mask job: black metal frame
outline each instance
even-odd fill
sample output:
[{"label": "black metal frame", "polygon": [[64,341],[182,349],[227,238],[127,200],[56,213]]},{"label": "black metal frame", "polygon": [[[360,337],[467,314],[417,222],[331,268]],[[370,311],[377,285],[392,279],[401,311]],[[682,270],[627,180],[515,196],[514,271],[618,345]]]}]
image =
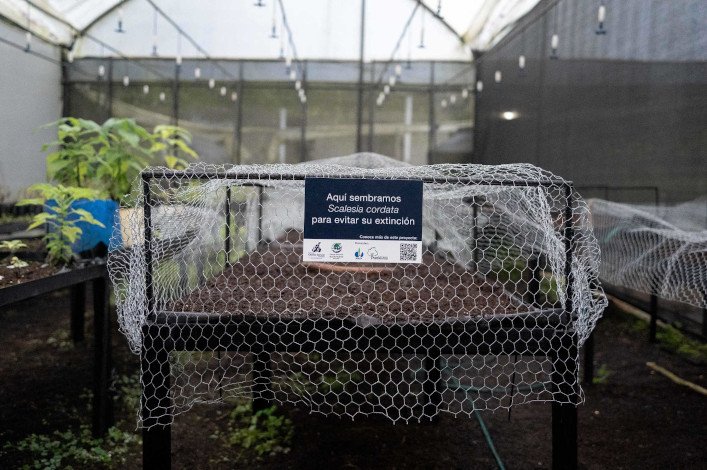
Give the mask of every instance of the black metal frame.
[{"label": "black metal frame", "polygon": [[114,423],[113,406],[109,391],[112,365],[111,326],[109,306],[108,274],[104,263],[79,268],[0,289],[0,307],[5,307],[30,298],[67,288],[71,288],[71,308],[70,327],[73,343],[84,342],[84,324],[86,289],[86,284],[91,281],[93,290],[94,330],[92,421],[92,434],[97,437],[104,435]]},{"label": "black metal frame", "polygon": [[[268,405],[270,397],[268,364],[271,352],[288,350],[299,352],[333,349],[366,351],[382,348],[404,354],[424,355],[429,371],[435,370],[434,364],[442,354],[509,354],[547,356],[547,351],[553,351],[552,391],[552,441],[554,469],[572,469],[577,467],[577,406],[580,397],[577,382],[577,335],[572,326],[573,316],[572,293],[575,281],[571,273],[574,232],[572,183],[559,180],[527,181],[521,180],[500,180],[484,181],[466,177],[416,178],[430,184],[454,183],[458,184],[533,187],[564,187],[566,201],[563,233],[566,256],[565,271],[567,290],[565,305],[559,309],[540,309],[526,314],[446,323],[361,326],[350,320],[280,319],[276,322],[256,316],[222,316],[199,312],[154,311],[150,180],[173,177],[196,179],[257,180],[267,175],[240,174],[211,171],[176,171],[161,169],[143,170],[145,258],[146,266],[146,320],[142,328],[142,374],[143,462],[144,468],[169,468],[171,464],[171,412],[169,351],[237,351],[253,353],[254,410]],[[439,374],[428,374],[423,387],[427,397],[425,412],[434,417],[441,399]],[[272,334],[289,338],[281,343],[290,345],[266,350],[258,339]],[[277,180],[303,180],[311,174],[273,175]],[[227,191],[226,218],[230,223],[230,190]],[[225,247],[230,247],[230,230],[226,231]],[[231,338],[230,345],[221,344],[224,334]],[[449,344],[449,335],[455,338],[453,346]]]}]

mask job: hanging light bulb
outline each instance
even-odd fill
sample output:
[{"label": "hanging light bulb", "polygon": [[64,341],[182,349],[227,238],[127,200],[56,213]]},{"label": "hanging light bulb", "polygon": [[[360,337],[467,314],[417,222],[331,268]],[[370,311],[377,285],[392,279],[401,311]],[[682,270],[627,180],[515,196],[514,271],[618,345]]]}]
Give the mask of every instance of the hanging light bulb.
[{"label": "hanging light bulb", "polygon": [[227,88],[225,86],[221,86],[219,92],[221,96],[226,96],[227,92]]},{"label": "hanging light bulb", "polygon": [[105,66],[101,64],[98,68],[98,76],[100,77],[104,77],[105,73]]},{"label": "hanging light bulb", "polygon": [[32,4],[29,2],[27,2],[27,12],[26,16],[27,20],[27,32],[25,33],[26,45],[24,51],[28,53],[31,49],[32,34],[31,33],[31,10]]},{"label": "hanging light bulb", "polygon": [[69,63],[73,63],[74,59],[74,52],[71,50],[70,49],[67,53],[67,60]]},{"label": "hanging light bulb", "polygon": [[494,75],[494,79],[495,83],[501,83],[502,81],[502,73],[500,70],[496,70]]},{"label": "hanging light bulb", "polygon": [[277,1],[273,0],[272,22],[270,38],[275,39],[278,37],[277,32],[277,14],[276,16]]},{"label": "hanging light bulb", "polygon": [[304,104],[307,102],[307,98],[306,95],[302,95],[301,97],[300,95],[300,101],[303,105]]},{"label": "hanging light bulb", "polygon": [[385,94],[381,92],[378,96],[376,102],[378,106],[381,106],[383,103],[385,99]]},{"label": "hanging light bulb", "polygon": [[238,95],[235,91],[231,93],[231,100],[232,102],[236,102],[238,98]]},{"label": "hanging light bulb", "polygon": [[214,88],[216,83],[214,78],[210,78],[208,82],[208,85],[210,89],[212,89]]},{"label": "hanging light bulb", "polygon": [[295,70],[291,70],[289,74],[289,78],[291,82],[292,81],[296,80],[297,76],[296,72]]},{"label": "hanging light bulb", "polygon": [[149,94],[150,88],[148,84],[144,84],[146,85],[143,85],[142,90],[145,95]]},{"label": "hanging light bulb", "polygon": [[296,90],[300,90],[301,86],[301,82],[300,80],[296,80],[295,84],[295,88]]},{"label": "hanging light bulb", "polygon": [[200,67],[196,67],[194,70],[194,75],[196,79],[199,79],[201,76],[201,71]]},{"label": "hanging light bulb", "polygon": [[125,87],[129,86],[130,82],[130,79],[128,75],[124,75],[122,81],[122,82]]},{"label": "hanging light bulb", "polygon": [[449,100],[450,104],[454,105],[456,102],[457,98],[455,94],[452,94],[449,98]]},{"label": "hanging light bulb", "polygon": [[425,32],[425,12],[426,11],[422,10],[421,15],[420,37],[420,41],[417,47],[421,49],[425,48],[424,38]]},{"label": "hanging light bulb", "polygon": [[462,98],[467,99],[469,95],[469,90],[466,88],[464,88],[461,93]]},{"label": "hanging light bulb", "polygon": [[123,28],[123,12],[122,8],[118,10],[118,20],[117,27],[115,31],[115,32],[120,33],[124,33],[125,31]]},{"label": "hanging light bulb", "polygon": [[388,82],[391,87],[395,86],[396,82],[396,77],[395,75],[391,75],[388,80]]},{"label": "hanging light bulb", "polygon": [[412,45],[413,41],[412,36],[412,28],[408,28],[407,37],[407,55],[405,68],[408,70],[412,68],[411,62],[412,50]]},{"label": "hanging light bulb", "polygon": [[395,73],[396,77],[400,77],[402,73],[402,67],[400,64],[396,64],[395,69]]},{"label": "hanging light bulb", "polygon": [[162,102],[164,102],[166,98],[166,96],[165,92],[160,92],[159,96],[159,100]]},{"label": "hanging light bulb", "polygon": [[442,99],[441,103],[441,107],[444,108],[446,108],[448,104],[446,99]]},{"label": "hanging light bulb", "polygon": [[556,59],[558,58],[557,51],[559,44],[559,37],[557,33],[554,33],[551,38],[551,54],[550,58],[552,59]]},{"label": "hanging light bulb", "polygon": [[518,66],[520,70],[524,70],[526,65],[526,56],[522,54],[518,56]]},{"label": "hanging light bulb", "polygon": [[182,64],[182,58],[180,54],[179,54],[175,57],[175,61],[176,65],[181,66]]},{"label": "hanging light bulb", "polygon": [[383,89],[384,94],[386,95],[390,93],[390,86],[386,84]]},{"label": "hanging light bulb", "polygon": [[158,36],[158,12],[156,8],[154,8],[153,14],[152,49],[151,56],[158,56],[157,48]]},{"label": "hanging light bulb", "polygon": [[606,17],[606,7],[603,1],[599,5],[597,16],[598,20],[598,27],[596,31],[596,35],[606,35],[606,30],[604,24]]},{"label": "hanging light bulb", "polygon": [[480,93],[483,91],[483,81],[479,80],[476,83],[476,90],[479,94]]}]

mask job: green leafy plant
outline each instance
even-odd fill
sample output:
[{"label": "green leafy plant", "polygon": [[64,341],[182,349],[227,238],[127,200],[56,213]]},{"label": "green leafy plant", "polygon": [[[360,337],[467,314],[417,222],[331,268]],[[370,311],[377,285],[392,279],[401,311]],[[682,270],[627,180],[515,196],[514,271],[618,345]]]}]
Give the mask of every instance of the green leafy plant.
[{"label": "green leafy plant", "polygon": [[101,125],[89,120],[67,117],[50,124],[57,127],[57,140],[43,146],[43,150],[56,149],[47,155],[46,161],[48,178],[62,185],[95,188],[113,200],[119,200],[130,191],[132,183],[142,169],[161,160],[167,166],[174,169],[182,169],[188,165],[188,158],[197,159],[198,155],[191,147],[191,133],[177,126],[157,125],[151,133],[131,119],[121,118],[111,118]]},{"label": "green leafy plant", "polygon": [[10,252],[10,262],[8,266],[14,268],[20,268],[28,266],[28,263],[15,256],[15,253],[22,248],[26,248],[28,246],[20,240],[8,240],[0,242],[0,249],[6,250]]},{"label": "green leafy plant", "polygon": [[21,200],[17,205],[33,205],[40,204],[47,205],[47,201],[52,201],[45,211],[35,215],[28,229],[36,228],[46,224],[47,232],[44,239],[48,252],[47,261],[55,265],[70,265],[74,258],[71,245],[78,240],[83,231],[76,224],[82,222],[103,227],[105,226],[93,217],[88,211],[74,207],[74,203],[79,199],[97,199],[98,191],[88,188],[66,187],[62,185],[37,184],[30,187],[28,191],[36,193],[38,197]]},{"label": "green leafy plant", "polygon": [[123,431],[116,427],[110,428],[106,436],[102,438],[93,438],[88,425],[83,425],[77,430],[56,431],[51,434],[32,434],[15,443],[4,444],[3,451],[18,451],[26,454],[33,460],[22,468],[49,469],[82,468],[99,466],[110,467],[118,467],[125,463],[126,456],[132,447],[138,445],[140,440],[138,435]]},{"label": "green leafy plant", "polygon": [[592,379],[592,383],[596,385],[607,383],[608,379],[613,373],[606,365],[607,364],[602,364],[597,370],[593,378]]},{"label": "green leafy plant", "polygon": [[245,450],[253,451],[258,457],[271,456],[280,453],[288,453],[293,435],[293,426],[291,420],[279,413],[277,407],[273,406],[253,413],[251,402],[238,404],[229,414],[228,430],[224,437],[217,433],[214,438],[225,437],[228,446],[235,446]]}]

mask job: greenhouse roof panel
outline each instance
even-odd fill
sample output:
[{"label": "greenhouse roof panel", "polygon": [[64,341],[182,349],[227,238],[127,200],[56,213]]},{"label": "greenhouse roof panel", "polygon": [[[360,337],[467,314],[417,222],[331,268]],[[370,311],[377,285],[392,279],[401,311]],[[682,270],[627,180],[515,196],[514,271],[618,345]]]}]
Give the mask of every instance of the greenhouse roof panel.
[{"label": "greenhouse roof panel", "polygon": [[[298,58],[307,59],[358,60],[360,53],[359,47],[361,3],[332,0],[262,0],[263,8],[256,7],[254,0],[223,1],[219,0],[201,0],[197,2],[182,0],[0,0],[0,16],[54,44],[71,45],[75,37],[85,33],[117,49],[125,56],[144,56],[151,55],[153,38],[156,34],[160,56],[176,56],[178,48],[183,57],[205,57],[204,50],[212,57],[233,58],[274,58],[289,49],[288,41],[282,41],[283,21],[283,6]],[[517,20],[533,8],[540,0],[367,0],[366,4],[364,56],[366,60],[386,60],[394,55],[400,59],[410,56],[412,60],[469,60],[470,48],[483,50],[489,48],[511,29]],[[110,55],[97,41],[79,38],[75,56]],[[177,32],[170,19],[190,36],[200,47],[195,47],[183,36],[178,46]],[[124,22],[124,34],[117,26],[121,14]],[[159,8],[165,15],[155,15],[155,7]],[[273,28],[278,38],[270,38]]]}]

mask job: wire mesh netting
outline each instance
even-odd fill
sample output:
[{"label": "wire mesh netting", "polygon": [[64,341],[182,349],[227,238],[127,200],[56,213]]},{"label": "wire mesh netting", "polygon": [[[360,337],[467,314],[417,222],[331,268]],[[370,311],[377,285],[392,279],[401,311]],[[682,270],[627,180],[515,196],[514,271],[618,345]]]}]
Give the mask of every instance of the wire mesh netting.
[{"label": "wire mesh netting", "polygon": [[593,220],[602,252],[601,277],[605,282],[661,297],[665,299],[682,302],[707,309],[707,274],[704,269],[707,264],[707,198],[701,198],[678,205],[657,207],[649,205],[615,203],[598,199],[590,199],[590,206]]},{"label": "wire mesh netting", "polygon": [[[493,410],[531,401],[580,402],[583,396],[577,380],[577,350],[592,330],[606,303],[598,284],[599,250],[592,232],[587,207],[568,182],[532,165],[447,165],[411,166],[376,154],[357,154],[302,164],[231,166],[195,165],[182,172],[159,168],[144,171],[141,184],[121,213],[121,230],[114,238],[108,263],[117,298],[120,327],[134,352],[141,355],[143,399],[140,416],[143,427],[171,423],[174,416],[200,403],[212,403],[235,397],[295,404],[314,412],[344,416],[382,414],[395,422],[430,419],[441,411],[464,416],[476,410]],[[303,263],[304,182],[309,177],[421,180],[423,184],[423,256],[417,264]]]}]

